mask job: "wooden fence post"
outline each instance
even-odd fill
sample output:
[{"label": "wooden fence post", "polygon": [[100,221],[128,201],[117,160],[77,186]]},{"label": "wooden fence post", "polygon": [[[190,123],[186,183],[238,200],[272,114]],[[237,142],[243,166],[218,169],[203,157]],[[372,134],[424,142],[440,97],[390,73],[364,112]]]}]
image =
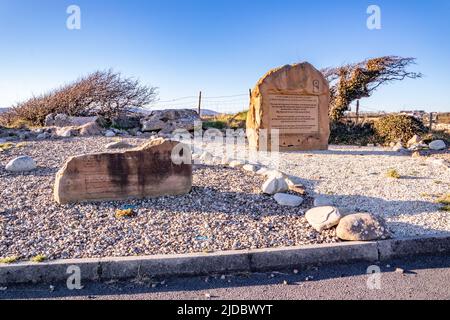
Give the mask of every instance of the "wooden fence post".
[{"label": "wooden fence post", "polygon": [[201,116],[201,109],[202,95],[202,91],[200,91],[199,94],[198,108],[198,112],[200,118]]}]

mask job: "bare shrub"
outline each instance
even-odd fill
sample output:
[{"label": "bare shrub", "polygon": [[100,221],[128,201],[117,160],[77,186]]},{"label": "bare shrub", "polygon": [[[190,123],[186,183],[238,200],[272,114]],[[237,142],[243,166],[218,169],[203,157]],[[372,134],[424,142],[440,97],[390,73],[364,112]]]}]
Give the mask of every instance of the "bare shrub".
[{"label": "bare shrub", "polygon": [[45,118],[48,114],[55,114],[62,113],[72,116],[77,116],[100,115],[109,118],[126,113],[135,108],[140,108],[156,100],[157,94],[157,88],[145,86],[141,85],[138,80],[130,78],[124,78],[121,74],[110,71],[97,71],[72,83],[50,92],[30,99],[13,107],[8,111],[0,115],[0,123],[7,126],[15,126],[24,124],[29,125],[43,125]]}]

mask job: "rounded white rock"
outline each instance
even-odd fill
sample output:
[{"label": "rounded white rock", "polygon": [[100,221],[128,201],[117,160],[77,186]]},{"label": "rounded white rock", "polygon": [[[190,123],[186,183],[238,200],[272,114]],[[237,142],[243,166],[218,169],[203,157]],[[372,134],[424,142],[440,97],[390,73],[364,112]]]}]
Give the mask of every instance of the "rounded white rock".
[{"label": "rounded white rock", "polygon": [[28,156],[21,156],[10,161],[5,167],[6,171],[13,172],[25,172],[34,170],[37,167],[34,159]]}]

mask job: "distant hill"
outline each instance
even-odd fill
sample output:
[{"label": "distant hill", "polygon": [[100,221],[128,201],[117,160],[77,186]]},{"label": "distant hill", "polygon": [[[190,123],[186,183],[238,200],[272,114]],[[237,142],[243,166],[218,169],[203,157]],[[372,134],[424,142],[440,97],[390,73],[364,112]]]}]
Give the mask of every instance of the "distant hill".
[{"label": "distant hill", "polygon": [[6,112],[8,109],[9,108],[0,108],[0,113]]},{"label": "distant hill", "polygon": [[[201,109],[201,116],[216,116],[222,114],[220,113],[210,109]],[[195,110],[197,110],[196,108]]]}]

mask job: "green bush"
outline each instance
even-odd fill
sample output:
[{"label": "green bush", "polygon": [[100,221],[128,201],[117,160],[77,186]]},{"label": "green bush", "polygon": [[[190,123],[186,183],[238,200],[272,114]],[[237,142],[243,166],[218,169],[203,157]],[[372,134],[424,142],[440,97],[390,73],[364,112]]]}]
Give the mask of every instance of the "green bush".
[{"label": "green bush", "polygon": [[415,135],[423,136],[428,130],[421,121],[411,116],[395,114],[385,116],[377,120],[374,125],[374,129],[376,134],[386,143],[396,142],[400,140],[404,143],[406,143]]},{"label": "green bush", "polygon": [[330,144],[343,145],[357,145],[364,146],[368,144],[377,144],[382,142],[376,134],[373,127],[373,123],[358,124],[342,122],[334,122],[331,126]]},{"label": "green bush", "polygon": [[227,123],[224,121],[217,120],[213,121],[207,121],[203,122],[203,129],[217,129],[222,130],[226,128],[227,128]]}]

